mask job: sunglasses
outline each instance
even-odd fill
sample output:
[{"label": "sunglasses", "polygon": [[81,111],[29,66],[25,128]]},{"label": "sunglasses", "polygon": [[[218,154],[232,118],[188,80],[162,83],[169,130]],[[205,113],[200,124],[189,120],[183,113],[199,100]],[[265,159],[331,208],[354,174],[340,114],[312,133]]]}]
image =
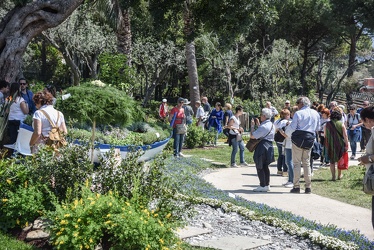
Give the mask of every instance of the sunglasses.
[{"label": "sunglasses", "polygon": [[21,82],[20,85],[26,85],[28,83],[24,82]]},{"label": "sunglasses", "polygon": [[354,108],[350,108],[349,110],[356,110]]}]

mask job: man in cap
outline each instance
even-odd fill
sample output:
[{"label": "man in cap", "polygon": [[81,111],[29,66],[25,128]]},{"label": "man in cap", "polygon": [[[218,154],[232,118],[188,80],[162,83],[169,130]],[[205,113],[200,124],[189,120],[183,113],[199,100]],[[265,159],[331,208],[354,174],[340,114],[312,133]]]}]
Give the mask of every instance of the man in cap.
[{"label": "man in cap", "polygon": [[290,100],[286,100],[285,104],[284,109],[289,109],[287,110],[291,111],[290,102]]},{"label": "man in cap", "polygon": [[164,98],[162,101],[162,102],[159,108],[159,116],[162,121],[165,121],[168,115],[168,108],[167,99]]},{"label": "man in cap", "polygon": [[194,112],[191,106],[187,104],[190,104],[190,100],[189,102],[188,99],[184,99],[184,103],[183,106],[185,113],[186,120],[186,124],[188,125],[192,124],[194,113]]}]

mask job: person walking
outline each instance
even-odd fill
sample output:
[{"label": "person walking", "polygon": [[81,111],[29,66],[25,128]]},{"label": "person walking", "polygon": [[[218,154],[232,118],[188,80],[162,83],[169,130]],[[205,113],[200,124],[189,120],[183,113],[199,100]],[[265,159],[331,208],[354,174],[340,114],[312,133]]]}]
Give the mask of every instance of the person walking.
[{"label": "person walking", "polygon": [[179,97],[178,100],[177,104],[170,112],[169,118],[169,122],[172,122],[173,119],[174,121],[173,125],[172,123],[173,129],[173,136],[174,142],[173,144],[174,156],[178,158],[182,156],[181,154],[183,142],[184,142],[184,138],[185,134],[178,134],[177,131],[177,125],[185,123],[185,117],[183,105],[184,101],[184,98]]},{"label": "person walking", "polygon": [[184,103],[183,106],[185,113],[186,120],[186,124],[188,125],[192,124],[193,120],[194,112],[191,106],[187,104],[190,104],[190,100],[189,102],[188,99],[184,99]]},{"label": "person walking", "polygon": [[201,103],[200,101],[196,101],[195,103],[196,111],[197,109],[196,114],[196,126],[200,126],[203,130],[204,128],[204,124],[203,119],[205,115],[203,107],[202,108]]},{"label": "person walking", "polygon": [[162,101],[162,102],[159,107],[159,116],[162,121],[165,121],[167,119],[169,111],[168,108],[167,99],[164,98]]},{"label": "person walking", "polygon": [[[374,125],[374,108],[373,106],[367,107],[360,111],[361,118],[366,128],[370,128],[371,130],[371,136],[368,141],[369,142],[365,145],[366,147],[366,151],[365,155],[362,156],[357,160],[363,164],[365,164],[366,170],[374,163],[374,137],[373,133]],[[374,196],[372,196],[372,224],[374,230]]]},{"label": "person walking", "polygon": [[284,134],[284,130],[290,118],[290,111],[287,109],[283,109],[280,113],[280,119],[279,119],[274,122],[275,130],[275,134],[276,132],[274,139],[275,139],[278,151],[277,168],[278,169],[277,174],[285,177],[288,176],[288,170],[287,166],[285,162],[284,147],[284,140],[285,138]]},{"label": "person walking", "polygon": [[[335,108],[330,115],[330,121],[326,123],[324,130],[325,138],[324,143],[330,162],[330,169],[332,176],[332,181],[336,181],[336,176],[335,165],[343,155],[348,149],[348,140],[347,131],[345,125],[341,121],[342,114],[339,109]],[[338,181],[342,178],[341,170],[338,168]]]},{"label": "person walking", "polygon": [[208,121],[208,128],[210,129],[212,128],[216,130],[216,134],[214,142],[215,147],[217,145],[218,135],[223,132],[222,126],[223,116],[224,114],[220,102],[215,103],[215,107],[210,114]]},{"label": "person walking", "polygon": [[320,117],[317,111],[310,108],[311,103],[308,97],[301,97],[297,99],[296,103],[299,109],[293,116],[293,120],[290,126],[292,134],[291,137],[292,143],[292,153],[294,169],[294,187],[289,191],[292,193],[300,193],[300,188],[301,166],[302,166],[304,171],[305,189],[305,193],[311,193],[311,170],[310,166],[311,150],[313,146],[320,121]]},{"label": "person walking", "polygon": [[[288,181],[282,185],[286,187],[287,188],[293,188],[294,172],[294,168],[292,158],[292,145],[291,136],[292,132],[290,133],[292,130],[289,125],[290,125],[292,121],[291,117],[286,124],[285,133],[286,138],[285,139],[284,144],[285,162],[287,166],[288,170]],[[291,109],[291,116],[292,118],[296,111],[298,111],[298,107],[294,105]]]},{"label": "person walking", "polygon": [[349,113],[347,116],[346,126],[348,129],[348,137],[350,144],[352,154],[350,158],[351,160],[355,159],[357,147],[357,142],[361,142],[361,126],[362,124],[360,116],[361,115],[356,112],[356,105],[354,104],[349,107]]},{"label": "person walking", "polygon": [[[256,148],[253,155],[253,159],[255,163],[258,177],[261,184],[256,188],[252,190],[255,192],[266,192],[270,191],[270,172],[269,167],[270,163],[275,162],[274,155],[274,150],[273,145],[275,130],[274,124],[270,121],[273,116],[273,111],[267,108],[263,108],[260,116],[260,120],[256,118],[251,120],[251,139],[261,139]],[[256,125],[259,127],[254,131],[254,125]]]},{"label": "person walking", "polygon": [[[363,152],[365,151],[366,144],[368,143],[369,139],[371,136],[371,128],[366,128],[364,122],[363,125],[361,127],[361,134],[360,147],[360,151]],[[369,107],[370,104],[369,101],[363,101],[362,106],[361,108],[357,109],[357,113],[360,113],[365,108]]]},{"label": "person walking", "polygon": [[[232,109],[232,105],[229,103],[227,103],[226,102],[224,110],[225,109],[223,121],[223,125],[224,127],[223,132],[228,138],[229,136],[229,129],[227,128],[229,121],[233,115]],[[227,139],[227,143],[229,143],[229,139]]]},{"label": "person walking", "polygon": [[230,130],[229,131],[229,146],[232,146],[231,159],[231,167],[238,167],[236,164],[236,160],[235,160],[238,149],[239,147],[240,151],[239,155],[240,157],[240,166],[245,166],[243,167],[250,166],[245,162],[244,158],[244,154],[245,146],[241,135],[244,131],[244,130],[240,125],[241,123],[239,118],[243,113],[243,107],[240,105],[238,105],[235,110],[235,115],[234,115],[230,118],[227,126],[225,127]]}]

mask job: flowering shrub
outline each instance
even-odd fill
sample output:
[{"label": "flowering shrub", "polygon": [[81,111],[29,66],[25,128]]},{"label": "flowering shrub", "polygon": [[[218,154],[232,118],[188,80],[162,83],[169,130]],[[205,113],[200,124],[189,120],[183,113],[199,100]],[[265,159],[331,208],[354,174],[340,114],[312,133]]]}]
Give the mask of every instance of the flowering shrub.
[{"label": "flowering shrub", "polygon": [[118,194],[110,192],[106,195],[102,195],[93,193],[86,187],[82,193],[82,197],[73,201],[72,203],[65,203],[61,205],[57,205],[56,211],[49,214],[49,216],[52,220],[51,233],[51,238],[57,249],[94,249],[100,242],[104,249],[110,247],[114,249],[167,249],[170,247],[176,247],[178,243],[178,239],[174,234],[175,224],[171,223],[172,214],[170,213],[161,216],[157,210],[150,210],[141,206],[137,206],[137,203],[132,200],[122,200]]}]

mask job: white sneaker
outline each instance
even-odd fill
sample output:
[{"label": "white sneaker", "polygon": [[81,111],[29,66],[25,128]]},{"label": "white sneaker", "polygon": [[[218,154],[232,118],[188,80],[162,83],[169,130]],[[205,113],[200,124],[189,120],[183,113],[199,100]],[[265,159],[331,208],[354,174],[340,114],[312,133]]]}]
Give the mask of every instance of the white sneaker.
[{"label": "white sneaker", "polygon": [[236,163],[234,163],[230,165],[232,166],[230,167],[236,168],[240,166],[236,165]]},{"label": "white sneaker", "polygon": [[252,190],[252,191],[257,192],[265,192],[269,191],[269,187],[267,186],[263,187],[259,186],[258,187]]},{"label": "white sneaker", "polygon": [[270,191],[270,185],[264,187],[268,190],[266,191]]},{"label": "white sneaker", "polygon": [[284,187],[289,188],[293,188],[293,183],[292,182],[288,182],[284,184]]},{"label": "white sneaker", "polygon": [[240,164],[242,167],[249,167],[249,164],[245,162],[244,162]]}]

